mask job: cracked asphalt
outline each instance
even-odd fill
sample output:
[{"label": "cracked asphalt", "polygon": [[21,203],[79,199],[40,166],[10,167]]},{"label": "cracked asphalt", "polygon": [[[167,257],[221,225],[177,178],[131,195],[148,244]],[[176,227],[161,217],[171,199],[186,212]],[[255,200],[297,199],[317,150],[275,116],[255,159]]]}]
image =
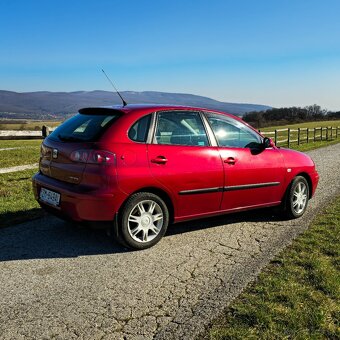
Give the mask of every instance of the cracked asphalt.
[{"label": "cracked asphalt", "polygon": [[254,279],[265,265],[300,233],[306,229],[313,218],[340,190],[340,144],[308,152],[316,162],[320,177],[320,182],[315,197],[311,200],[306,214],[300,220],[282,221],[268,209],[179,224],[170,227],[166,236],[158,245],[145,251],[131,252],[112,242],[103,231],[79,229],[52,216],[0,230],[0,339],[192,339],[200,335],[211,320],[220,314],[228,303],[241,292],[248,283]]}]

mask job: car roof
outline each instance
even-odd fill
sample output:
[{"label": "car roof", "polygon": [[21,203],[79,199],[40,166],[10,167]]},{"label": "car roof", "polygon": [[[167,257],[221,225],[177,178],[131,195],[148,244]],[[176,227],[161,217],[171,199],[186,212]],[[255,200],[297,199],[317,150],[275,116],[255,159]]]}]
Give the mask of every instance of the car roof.
[{"label": "car roof", "polygon": [[258,131],[246,122],[241,119],[243,118],[225,112],[212,109],[199,107],[178,105],[162,104],[130,104],[126,105],[99,106],[95,107],[86,107],[79,110],[79,113],[88,114],[109,114],[110,111],[114,111],[125,114],[128,114],[134,112],[141,112],[141,111],[145,114],[151,113],[156,111],[167,110],[180,110],[203,111],[210,112],[214,113],[228,116],[236,120],[241,122],[246,125],[250,128],[258,133]]},{"label": "car roof", "polygon": [[236,117],[228,113],[211,109],[199,107],[181,105],[161,104],[129,104],[125,106],[121,105],[104,106],[90,107],[86,107],[79,110],[79,112],[87,114],[94,113],[100,111],[103,113],[111,110],[118,111],[125,113],[129,113],[133,111],[149,111],[151,112],[163,110],[187,110],[202,111],[206,111],[229,115],[234,117]]}]

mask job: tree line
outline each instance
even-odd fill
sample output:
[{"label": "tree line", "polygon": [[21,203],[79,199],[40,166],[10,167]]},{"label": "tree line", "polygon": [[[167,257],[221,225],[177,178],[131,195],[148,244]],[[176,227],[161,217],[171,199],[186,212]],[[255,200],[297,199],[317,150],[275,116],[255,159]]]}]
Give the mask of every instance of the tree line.
[{"label": "tree line", "polygon": [[273,125],[282,125],[305,122],[312,121],[331,120],[340,119],[340,111],[335,112],[326,110],[322,108],[318,105],[314,104],[303,108],[299,107],[275,108],[269,109],[265,111],[255,111],[244,114],[242,118],[248,123],[257,128]]}]

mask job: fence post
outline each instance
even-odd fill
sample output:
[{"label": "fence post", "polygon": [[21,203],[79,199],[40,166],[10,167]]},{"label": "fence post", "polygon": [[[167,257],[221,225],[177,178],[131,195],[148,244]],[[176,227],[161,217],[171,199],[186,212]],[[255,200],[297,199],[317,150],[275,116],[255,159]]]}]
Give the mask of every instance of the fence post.
[{"label": "fence post", "polygon": [[42,128],[42,134],[43,138],[46,138],[49,134],[50,133],[49,128],[48,126],[43,125]]},{"label": "fence post", "polygon": [[320,130],[321,128],[321,142],[323,139],[323,128],[321,126]]},{"label": "fence post", "polygon": [[315,142],[316,130],[315,126],[313,129],[314,130],[313,135],[313,142]]},{"label": "fence post", "polygon": [[309,143],[309,128],[307,128],[307,143]]},{"label": "fence post", "polygon": [[275,136],[274,134],[275,141],[275,145],[277,145],[277,129],[275,129]]},{"label": "fence post", "polygon": [[288,137],[287,138],[288,148],[290,148],[290,128],[288,128]]},{"label": "fence post", "polygon": [[328,141],[329,131],[329,127],[326,127],[326,141]]},{"label": "fence post", "polygon": [[298,128],[298,145],[300,145],[300,128]]}]

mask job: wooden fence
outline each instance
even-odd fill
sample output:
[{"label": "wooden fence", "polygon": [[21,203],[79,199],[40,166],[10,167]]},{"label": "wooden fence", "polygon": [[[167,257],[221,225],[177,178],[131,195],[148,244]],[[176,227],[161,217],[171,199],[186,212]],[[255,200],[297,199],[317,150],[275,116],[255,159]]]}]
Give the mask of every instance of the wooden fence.
[{"label": "wooden fence", "polygon": [[278,129],[269,132],[265,131],[262,132],[259,130],[262,134],[273,139],[273,140],[277,146],[286,146],[289,148],[291,144],[295,144],[299,145],[305,143],[320,141],[330,141],[336,139],[340,136],[340,127],[339,126],[335,127],[326,127],[304,128],[300,128],[294,129],[290,128]]},{"label": "wooden fence", "polygon": [[43,126],[41,130],[0,130],[0,140],[14,140],[33,139],[42,139],[49,135],[56,128],[52,128],[45,126]]}]

